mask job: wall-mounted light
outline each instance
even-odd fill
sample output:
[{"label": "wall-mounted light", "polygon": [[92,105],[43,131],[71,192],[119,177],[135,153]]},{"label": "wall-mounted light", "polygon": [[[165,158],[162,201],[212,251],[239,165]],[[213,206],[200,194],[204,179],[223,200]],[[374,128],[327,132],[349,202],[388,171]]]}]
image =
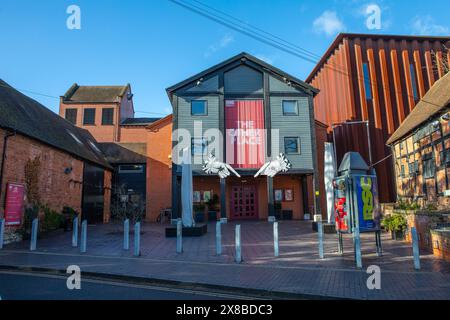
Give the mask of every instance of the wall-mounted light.
[{"label": "wall-mounted light", "polygon": [[73,168],[72,167],[68,167],[64,169],[64,173],[66,174],[70,174],[73,170]]},{"label": "wall-mounted light", "polygon": [[203,78],[200,78],[197,82],[197,86],[201,85],[202,81],[203,83]]},{"label": "wall-mounted light", "polygon": [[442,117],[441,115],[441,120],[444,121],[450,121],[450,113],[448,113],[444,114]]}]

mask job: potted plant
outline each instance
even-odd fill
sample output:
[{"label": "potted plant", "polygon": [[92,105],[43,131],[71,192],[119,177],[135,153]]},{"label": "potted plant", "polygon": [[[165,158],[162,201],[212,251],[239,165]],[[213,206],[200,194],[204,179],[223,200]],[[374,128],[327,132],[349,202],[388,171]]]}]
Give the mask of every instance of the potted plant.
[{"label": "potted plant", "polygon": [[390,215],[383,218],[382,222],[382,226],[384,227],[386,231],[391,232],[392,239],[397,240],[403,240],[405,236],[405,231],[407,227],[407,222],[405,216],[401,214],[396,213],[391,215]]},{"label": "potted plant", "polygon": [[196,222],[197,222],[201,223],[205,221],[205,204],[201,203],[202,204],[195,204],[193,208],[194,210],[195,223]]},{"label": "potted plant", "polygon": [[219,200],[219,198],[217,194],[213,194],[212,198],[207,202],[208,208],[208,221],[216,221],[217,219],[217,215]]}]

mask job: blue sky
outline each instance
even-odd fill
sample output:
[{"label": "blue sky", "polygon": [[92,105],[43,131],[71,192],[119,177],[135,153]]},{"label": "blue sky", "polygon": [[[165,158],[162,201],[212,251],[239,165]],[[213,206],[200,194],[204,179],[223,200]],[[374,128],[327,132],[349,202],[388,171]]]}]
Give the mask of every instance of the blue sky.
[{"label": "blue sky", "polygon": [[[265,60],[301,79],[305,79],[313,67],[312,63],[291,55],[189,11],[167,0],[44,0],[40,1],[10,0],[0,0],[0,78],[37,100],[54,111],[58,110],[59,98],[75,81],[81,85],[107,85],[131,83],[134,93],[136,116],[153,116],[170,113],[170,107],[165,88],[240,52],[245,51]],[[446,0],[434,0],[431,7],[429,1],[383,0],[378,1],[342,0],[301,1],[287,0],[199,0],[207,4],[280,37],[317,55],[321,56],[339,32],[436,35],[450,35],[450,2]],[[367,30],[365,10],[370,4],[377,4],[381,10],[381,30]],[[81,8],[81,30],[70,30],[66,27],[67,7],[73,4]]]}]

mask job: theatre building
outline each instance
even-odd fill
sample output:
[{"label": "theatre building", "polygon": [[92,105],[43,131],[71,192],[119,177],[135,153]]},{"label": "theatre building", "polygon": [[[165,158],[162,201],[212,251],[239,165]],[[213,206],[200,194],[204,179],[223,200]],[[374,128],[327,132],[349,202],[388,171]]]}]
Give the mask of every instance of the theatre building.
[{"label": "theatre building", "polygon": [[[172,155],[172,210],[173,218],[181,217],[181,165],[177,158],[181,158],[182,148],[189,147],[193,161],[194,210],[218,195],[217,217],[233,220],[249,220],[266,219],[270,216],[277,216],[282,219],[303,219],[306,213],[311,214],[320,213],[320,207],[324,207],[323,178],[318,169],[323,166],[323,146],[326,139],[327,126],[315,121],[313,99],[318,90],[302,81],[246,53],[242,53],[166,89],[173,108],[173,131],[172,136],[174,151]],[[227,163],[239,173],[240,178],[232,174],[226,179],[204,173],[201,166],[211,152],[220,160]],[[276,158],[280,153],[284,153],[292,166],[286,173],[281,172],[273,178],[262,175],[255,179],[254,175],[265,163]],[[213,133],[218,131],[223,138],[222,143],[217,143],[218,136]]]}]

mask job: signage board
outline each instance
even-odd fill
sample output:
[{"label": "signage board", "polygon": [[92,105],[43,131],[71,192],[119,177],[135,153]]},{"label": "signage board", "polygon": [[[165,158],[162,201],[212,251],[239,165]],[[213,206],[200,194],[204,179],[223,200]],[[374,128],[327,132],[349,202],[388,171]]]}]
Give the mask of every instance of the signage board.
[{"label": "signage board", "polygon": [[380,213],[378,201],[377,180],[376,176],[362,175],[353,175],[352,178],[353,181],[354,205],[356,211],[355,213],[360,232],[376,231],[380,229]]},{"label": "signage board", "polygon": [[334,214],[336,229],[337,232],[346,233],[352,233],[351,222],[351,214],[349,206],[349,194],[347,178],[345,177],[338,177],[333,180],[334,192]]},{"label": "signage board", "polygon": [[20,184],[12,183],[8,183],[6,192],[5,219],[5,225],[11,226],[14,225],[20,225],[22,217],[24,205],[24,201],[25,189],[24,185]]}]

